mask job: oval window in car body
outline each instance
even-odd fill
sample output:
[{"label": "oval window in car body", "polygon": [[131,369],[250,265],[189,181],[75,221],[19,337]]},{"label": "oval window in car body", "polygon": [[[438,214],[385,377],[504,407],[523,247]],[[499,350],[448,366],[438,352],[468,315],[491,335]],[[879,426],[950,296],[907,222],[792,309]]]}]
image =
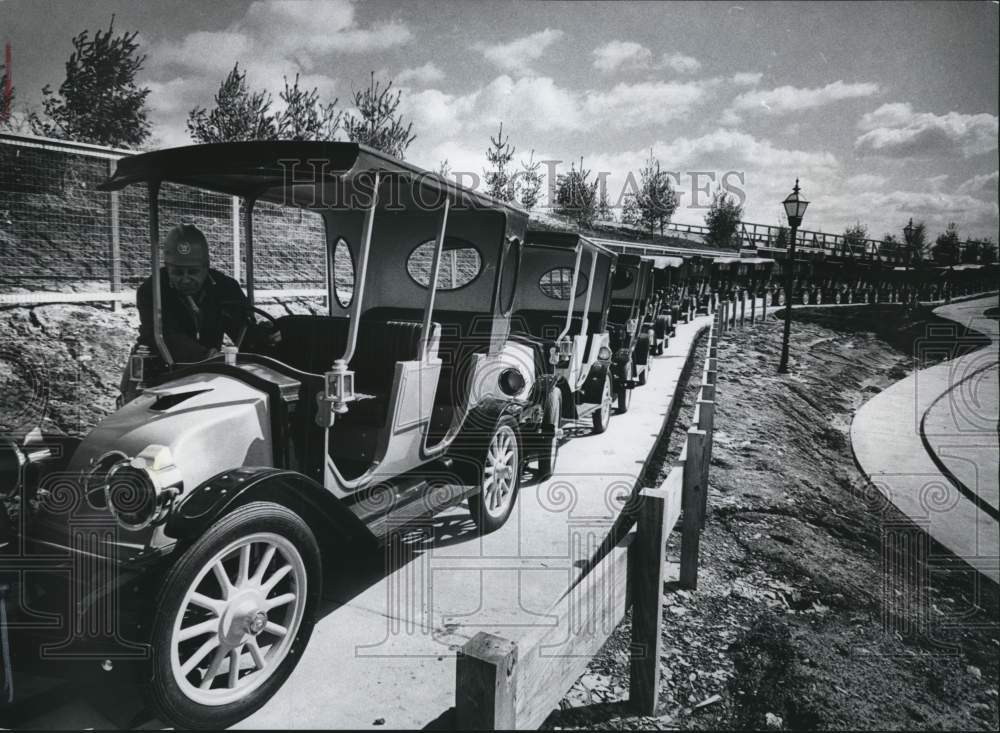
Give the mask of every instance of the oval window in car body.
[{"label": "oval window in car body", "polygon": [[[570,267],[557,267],[544,272],[539,280],[538,285],[544,295],[555,300],[569,300],[573,279],[574,269]],[[588,278],[585,272],[581,271],[577,277],[576,298],[586,293],[588,285]]]},{"label": "oval window in car body", "polygon": [[352,302],[355,286],[356,273],[353,255],[347,242],[343,237],[339,237],[334,246],[332,265],[333,269],[332,278],[332,287],[334,298],[341,308],[349,308]]},{"label": "oval window in car body", "polygon": [[[441,254],[437,286],[438,291],[450,291],[459,289],[470,284],[481,274],[483,266],[482,258],[477,248],[470,242],[456,237],[446,236]],[[407,260],[407,273],[419,285],[424,288],[428,287],[434,252],[437,242],[433,240],[426,240],[413,249]]]}]

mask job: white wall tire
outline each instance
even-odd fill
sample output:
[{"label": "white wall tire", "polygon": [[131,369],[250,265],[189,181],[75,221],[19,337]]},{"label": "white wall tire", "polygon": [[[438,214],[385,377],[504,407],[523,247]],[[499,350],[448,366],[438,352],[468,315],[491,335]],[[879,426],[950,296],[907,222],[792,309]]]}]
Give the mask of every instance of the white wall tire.
[{"label": "white wall tire", "polygon": [[469,497],[470,512],[481,533],[485,534],[499,529],[508,519],[515,503],[519,488],[522,468],[521,448],[514,418],[503,416],[498,421],[479,467],[479,493]]},{"label": "white wall tire", "polygon": [[152,629],[152,674],[145,689],[154,708],[164,719],[182,728],[222,728],[233,724],[260,708],[280,687],[296,665],[311,635],[322,582],[321,561],[317,542],[305,521],[291,510],[277,504],[258,502],[239,508],[213,524],[200,539],[188,548],[167,574],[158,598]]}]

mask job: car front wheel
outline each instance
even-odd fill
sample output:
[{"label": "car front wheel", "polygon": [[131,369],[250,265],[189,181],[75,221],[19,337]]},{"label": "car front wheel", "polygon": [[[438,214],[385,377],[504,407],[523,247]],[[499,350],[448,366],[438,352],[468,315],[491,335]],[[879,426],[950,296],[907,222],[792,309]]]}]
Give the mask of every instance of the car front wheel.
[{"label": "car front wheel", "polygon": [[469,497],[470,512],[481,533],[485,534],[499,529],[507,520],[513,508],[519,487],[522,467],[521,452],[516,428],[517,422],[509,416],[503,416],[497,423],[479,468],[479,493]]},{"label": "car front wheel", "polygon": [[310,638],[321,589],[321,559],[316,539],[307,524],[293,511],[274,503],[256,502],[240,508],[220,519],[195,543],[187,549],[167,575],[159,595],[152,630],[152,674],[145,690],[155,710],[166,720],[182,728],[224,728],[240,720],[261,707],[278,690],[297,663]]},{"label": "car front wheel", "polygon": [[593,433],[600,434],[606,431],[609,426],[612,406],[612,381],[610,375],[606,375],[604,381],[602,391],[600,407],[594,412],[592,417],[593,425]]}]

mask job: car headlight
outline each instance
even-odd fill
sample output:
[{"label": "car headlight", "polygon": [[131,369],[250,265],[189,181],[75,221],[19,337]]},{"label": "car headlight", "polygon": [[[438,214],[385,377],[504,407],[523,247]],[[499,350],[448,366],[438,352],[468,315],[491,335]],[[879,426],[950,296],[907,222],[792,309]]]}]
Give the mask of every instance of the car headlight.
[{"label": "car headlight", "polygon": [[119,460],[108,471],[105,486],[105,496],[107,506],[118,523],[127,530],[137,531],[163,521],[169,512],[174,498],[179,492],[182,484],[180,470],[174,465],[170,448],[160,445],[149,445],[136,458]]},{"label": "car headlight", "polygon": [[598,352],[598,359],[602,361],[607,361],[611,359],[612,355],[611,349],[607,346],[602,346]]},{"label": "car headlight", "polygon": [[498,380],[501,391],[505,394],[512,397],[520,393],[524,388],[526,384],[525,378],[517,368],[509,367],[501,373]]}]

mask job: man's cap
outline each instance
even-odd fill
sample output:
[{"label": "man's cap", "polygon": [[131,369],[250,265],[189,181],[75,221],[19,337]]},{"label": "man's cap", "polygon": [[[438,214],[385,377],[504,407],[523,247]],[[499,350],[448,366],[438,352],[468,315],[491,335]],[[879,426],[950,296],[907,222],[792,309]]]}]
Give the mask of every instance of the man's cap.
[{"label": "man's cap", "polygon": [[164,259],[167,264],[184,265],[209,265],[209,250],[206,238],[199,228],[191,224],[179,224],[171,229],[164,240]]}]

